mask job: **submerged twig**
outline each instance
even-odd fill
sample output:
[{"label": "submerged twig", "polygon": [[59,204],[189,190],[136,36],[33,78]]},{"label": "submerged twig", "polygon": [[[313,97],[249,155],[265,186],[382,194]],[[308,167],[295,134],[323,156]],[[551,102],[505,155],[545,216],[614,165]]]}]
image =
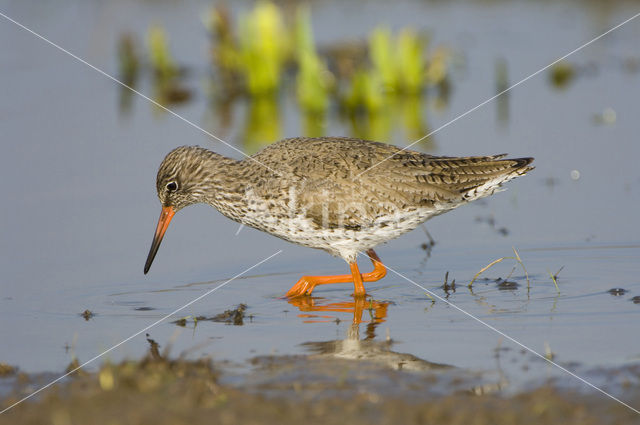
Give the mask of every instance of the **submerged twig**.
[{"label": "submerged twig", "polygon": [[553,275],[549,270],[548,272],[555,286],[558,293],[560,293],[559,288],[556,277],[558,275]]},{"label": "submerged twig", "polygon": [[564,266],[561,266],[559,270],[558,268],[558,271],[553,275],[555,278],[556,280],[559,274],[564,268]]},{"label": "submerged twig", "polygon": [[471,281],[468,286],[468,287],[472,287],[472,286],[474,282],[480,274],[487,270],[494,265],[501,262],[506,259],[512,258],[514,257],[502,257],[498,259],[493,261],[489,264],[481,269],[480,271],[476,273]]},{"label": "submerged twig", "polygon": [[449,275],[449,271],[447,271],[445,275],[444,282],[444,283],[441,288],[443,289],[446,294],[447,299],[450,293],[449,291],[453,291],[455,294],[456,289],[455,284],[455,280],[454,278],[450,285],[448,279]]},{"label": "submerged twig", "polygon": [[507,281],[512,275],[516,269],[516,266],[514,266],[511,271],[504,280]]},{"label": "submerged twig", "polygon": [[516,247],[512,247],[516,257],[516,259],[523,269],[523,270],[525,273],[525,275],[527,283],[527,287],[529,287],[529,276],[527,271],[519,255],[519,254],[515,248]]},{"label": "submerged twig", "polygon": [[[513,259],[517,261],[520,265],[524,271],[527,283],[527,288],[529,288],[530,281],[528,273],[515,247],[512,247],[515,257],[506,256],[493,261],[476,273],[471,281],[467,287],[471,288],[473,284],[480,274],[481,274],[496,264],[501,262],[507,259]],[[508,276],[506,280],[510,277],[513,272],[513,269]]]}]

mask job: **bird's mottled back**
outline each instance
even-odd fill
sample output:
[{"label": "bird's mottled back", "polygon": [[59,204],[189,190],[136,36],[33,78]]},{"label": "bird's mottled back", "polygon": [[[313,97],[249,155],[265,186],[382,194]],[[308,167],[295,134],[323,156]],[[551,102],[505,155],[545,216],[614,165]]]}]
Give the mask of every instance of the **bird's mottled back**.
[{"label": "bird's mottled back", "polygon": [[469,201],[494,193],[505,182],[529,171],[533,158],[503,159],[504,155],[465,157],[438,157],[381,143],[349,138],[324,137],[286,139],[272,145],[253,156],[254,160],[279,170],[287,180],[293,180],[299,197],[306,207],[308,216],[317,222],[322,221],[332,227],[343,226],[354,228],[373,221],[384,215],[393,215],[401,211],[432,209],[435,215],[449,210]]}]

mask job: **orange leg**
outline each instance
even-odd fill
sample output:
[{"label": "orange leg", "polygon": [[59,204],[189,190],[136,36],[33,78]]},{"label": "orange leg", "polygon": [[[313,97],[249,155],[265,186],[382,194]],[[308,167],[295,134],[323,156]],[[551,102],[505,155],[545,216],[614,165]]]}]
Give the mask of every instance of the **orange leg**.
[{"label": "orange leg", "polygon": [[386,269],[373,249],[366,251],[375,268],[372,272],[361,274],[356,261],[350,264],[351,274],[328,276],[304,276],[284,295],[289,298],[306,295],[311,295],[316,285],[353,282],[354,284],[354,296],[361,297],[366,294],[363,282],[373,282],[382,279],[386,274]]}]

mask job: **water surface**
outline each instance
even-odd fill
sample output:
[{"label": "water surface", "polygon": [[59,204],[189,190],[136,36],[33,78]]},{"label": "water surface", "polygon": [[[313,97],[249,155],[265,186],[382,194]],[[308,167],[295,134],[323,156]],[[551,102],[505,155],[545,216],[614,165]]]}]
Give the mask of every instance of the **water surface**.
[{"label": "water surface", "polygon": [[[280,298],[301,274],[345,273],[346,264],[319,251],[299,248],[265,234],[239,226],[205,205],[188,208],[176,216],[149,275],[141,272],[160,208],[155,193],[155,171],[166,152],[181,144],[199,144],[238,158],[234,151],[134,95],[129,112],[119,110],[121,89],[108,79],[2,18],[0,22],[0,122],[3,152],[0,158],[3,186],[0,255],[0,360],[30,372],[62,371],[74,356],[87,360],[281,249],[280,254],[148,331],[161,345],[172,344],[172,352],[230,361],[240,373],[254,356],[301,354],[354,337],[351,312],[304,311]],[[501,382],[507,391],[518,391],[552,377],[574,388],[589,388],[442,301],[433,302],[415,282],[517,340],[618,394],[623,383],[597,370],[637,365],[640,351],[637,329],[640,306],[630,300],[640,294],[637,270],[640,247],[637,219],[640,186],[637,101],[640,96],[640,75],[632,65],[640,59],[637,43],[640,21],[632,22],[569,58],[580,71],[567,87],[558,91],[544,72],[514,89],[500,102],[490,103],[434,135],[431,144],[415,147],[440,155],[500,154],[535,157],[536,171],[507,185],[509,190],[427,222],[427,229],[437,242],[429,254],[421,246],[429,240],[420,228],[379,248],[378,254],[395,273],[368,287],[373,299],[387,306],[385,316],[371,326],[367,309],[357,337],[382,342],[391,339],[390,351],[486,376],[486,382]],[[399,2],[391,5],[350,1],[312,4],[313,27],[320,47],[364,38],[381,22],[395,28],[410,26],[432,33],[434,43],[446,44],[455,54],[451,75],[453,91],[444,109],[425,99],[420,115],[433,130],[494,95],[496,62],[505,61],[511,85],[639,11],[635,2]],[[199,20],[209,2],[67,2],[43,5],[36,1],[1,1],[1,11],[107,72],[117,74],[115,43],[124,30],[143,37],[151,22],[164,23],[177,59],[192,70],[185,83],[196,93],[192,101],[175,107],[175,111],[241,149],[248,149],[246,141],[250,105],[243,99],[233,104],[231,124],[226,127],[205,96],[208,40]],[[213,315],[242,303],[249,305],[243,327],[205,321],[181,327],[169,322],[184,316]],[[277,138],[302,134],[302,120],[292,95],[280,96]],[[513,255],[512,246],[518,249],[529,275],[529,285],[520,267],[511,274],[512,289],[501,289],[494,279],[508,277],[516,263],[508,259],[485,272],[470,291],[466,286],[478,270],[497,258]],[[316,306],[352,302],[347,284],[317,289]],[[147,348],[143,334],[107,355],[111,360],[138,356]],[[325,133],[333,135],[354,135],[350,125],[331,112]],[[404,146],[414,139],[397,123],[386,141]],[[615,110],[615,122],[606,125],[596,118],[608,108]],[[446,271],[458,286],[448,294],[441,288]],[[250,2],[233,2],[232,13],[250,8]],[[78,315],[87,308],[96,314],[88,322]],[[142,79],[138,89],[151,94],[150,82]],[[620,287],[629,291],[616,297],[606,291]],[[557,290],[550,276],[560,270]]]}]

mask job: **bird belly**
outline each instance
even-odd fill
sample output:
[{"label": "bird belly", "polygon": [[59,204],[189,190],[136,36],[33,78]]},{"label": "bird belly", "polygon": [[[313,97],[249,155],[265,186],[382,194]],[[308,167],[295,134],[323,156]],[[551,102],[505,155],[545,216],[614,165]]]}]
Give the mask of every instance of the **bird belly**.
[{"label": "bird belly", "polygon": [[[362,215],[358,219],[344,220],[346,225],[331,224],[329,220],[325,223],[311,217],[298,205],[289,205],[272,200],[267,200],[250,192],[241,211],[227,212],[227,216],[244,224],[283,239],[303,246],[325,250],[331,254],[342,258],[349,263],[355,261],[358,254],[397,237],[414,229],[429,218],[447,211],[458,205],[438,204],[422,207],[388,208],[372,219]],[[343,222],[338,219],[333,222]]]},{"label": "bird belly", "polygon": [[320,226],[304,215],[290,216],[273,216],[268,217],[263,214],[258,216],[250,213],[244,216],[242,222],[248,225],[283,239],[303,246],[325,250],[331,254],[342,258],[349,263],[355,261],[357,255],[380,244],[397,237],[414,229],[423,222],[440,212],[432,209],[417,209],[379,217],[369,223],[362,223],[357,228],[349,227],[326,227]]}]

